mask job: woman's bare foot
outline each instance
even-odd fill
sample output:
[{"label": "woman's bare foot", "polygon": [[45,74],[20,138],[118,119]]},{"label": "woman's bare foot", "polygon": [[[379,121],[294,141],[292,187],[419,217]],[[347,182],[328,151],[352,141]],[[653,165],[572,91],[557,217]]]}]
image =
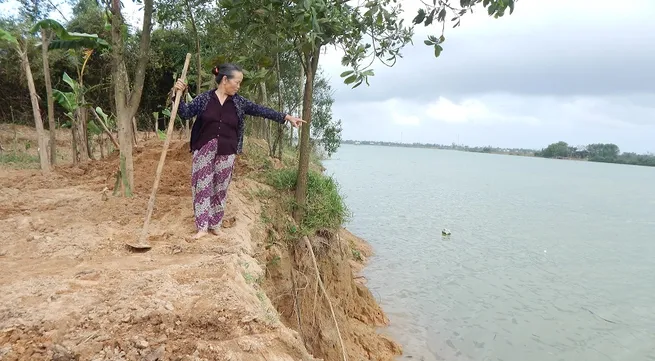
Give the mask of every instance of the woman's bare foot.
[{"label": "woman's bare foot", "polygon": [[209,231],[212,235],[217,236],[225,236],[225,232],[220,229],[210,229]]},{"label": "woman's bare foot", "polygon": [[195,235],[191,237],[192,240],[196,240],[201,238],[207,235],[209,233],[205,231],[200,231],[195,234]]}]

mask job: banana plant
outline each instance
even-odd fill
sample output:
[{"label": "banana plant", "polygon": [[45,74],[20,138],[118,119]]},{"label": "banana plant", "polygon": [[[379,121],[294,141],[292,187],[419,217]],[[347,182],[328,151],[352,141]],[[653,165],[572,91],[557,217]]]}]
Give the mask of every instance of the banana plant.
[{"label": "banana plant", "polygon": [[35,124],[37,132],[38,142],[38,150],[41,169],[43,173],[49,173],[51,169],[50,160],[47,153],[47,142],[39,105],[36,90],[29,60],[27,48],[28,40],[21,36],[16,37],[4,29],[0,29],[0,45],[8,44],[10,48],[16,51],[19,55],[28,85]]},{"label": "banana plant", "polygon": [[53,95],[55,99],[66,111],[65,114],[73,125],[76,121],[76,113],[81,106],[84,106],[83,99],[84,88],[70,77],[65,71],[61,79],[70,87],[72,91],[64,92],[57,89],[53,89]]},{"label": "banana plant", "polygon": [[[109,43],[95,34],[68,32],[63,25],[52,19],[45,19],[36,23],[31,29],[32,33],[47,31],[53,33],[55,38],[39,45],[49,50],[56,49],[68,50],[77,63],[80,53],[83,60],[81,68],[77,66],[77,81],[73,81],[68,75],[64,73],[64,80],[73,90],[74,102],[77,106],[66,114],[70,121],[74,140],[73,147],[74,163],[83,162],[89,159],[91,155],[88,140],[89,136],[88,132],[87,111],[83,95],[91,89],[85,89],[83,79],[86,66],[93,53],[98,50],[103,51],[109,48]],[[70,110],[61,102],[69,103],[61,91],[57,91],[53,89],[52,94],[48,94],[48,98],[52,97],[66,109]]]},{"label": "banana plant", "polygon": [[48,45],[48,50],[59,49],[80,49],[84,48],[89,49],[109,49],[109,43],[95,34],[79,33],[67,31],[62,24],[52,19],[45,19],[36,23],[30,32],[36,33],[42,29],[46,29],[52,31],[56,36]]}]

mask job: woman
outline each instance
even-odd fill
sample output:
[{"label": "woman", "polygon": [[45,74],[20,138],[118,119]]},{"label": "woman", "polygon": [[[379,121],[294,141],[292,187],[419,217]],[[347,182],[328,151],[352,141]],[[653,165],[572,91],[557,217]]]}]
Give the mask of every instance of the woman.
[{"label": "woman", "polygon": [[[231,179],[236,155],[242,152],[245,125],[244,116],[249,115],[266,118],[283,124],[287,121],[297,128],[304,121],[296,117],[256,104],[237,94],[243,79],[243,71],[235,64],[222,64],[212,70],[217,84],[217,88],[200,94],[189,104],[180,101],[178,112],[179,116],[184,119],[197,116],[192,129],[190,147],[193,154],[192,169],[192,190],[195,221],[197,232],[192,239],[198,239],[210,233],[219,235],[224,212],[227,192]],[[178,79],[175,85],[175,90],[186,90],[187,86],[182,80]]]}]

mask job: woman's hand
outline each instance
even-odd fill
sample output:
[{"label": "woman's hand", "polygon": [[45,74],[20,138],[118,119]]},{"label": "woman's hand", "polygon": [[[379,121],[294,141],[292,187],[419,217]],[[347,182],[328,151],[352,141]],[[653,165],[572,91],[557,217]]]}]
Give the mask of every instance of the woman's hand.
[{"label": "woman's hand", "polygon": [[188,87],[188,85],[184,83],[185,82],[181,79],[178,79],[175,84],[174,87],[174,88],[177,92],[177,90],[185,91]]},{"label": "woman's hand", "polygon": [[305,121],[301,119],[294,116],[288,115],[286,115],[285,120],[291,123],[293,127],[298,128],[302,123],[306,123]]}]

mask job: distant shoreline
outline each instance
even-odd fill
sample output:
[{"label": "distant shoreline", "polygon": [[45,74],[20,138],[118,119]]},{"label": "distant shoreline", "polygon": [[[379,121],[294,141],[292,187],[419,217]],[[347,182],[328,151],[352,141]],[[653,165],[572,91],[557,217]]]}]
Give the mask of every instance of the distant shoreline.
[{"label": "distant shoreline", "polygon": [[443,150],[449,150],[478,153],[515,156],[529,157],[549,159],[592,162],[597,163],[610,163],[622,165],[629,165],[651,167],[655,167],[655,155],[649,154],[623,153],[619,154],[617,149],[616,153],[608,157],[596,157],[599,159],[594,159],[583,151],[584,156],[575,156],[578,152],[574,151],[567,154],[574,156],[545,156],[544,150],[540,150],[520,148],[505,148],[488,146],[482,147],[472,147],[454,144],[450,145],[415,143],[406,143],[375,141],[342,140],[340,144],[379,146],[406,148],[436,149]]}]

